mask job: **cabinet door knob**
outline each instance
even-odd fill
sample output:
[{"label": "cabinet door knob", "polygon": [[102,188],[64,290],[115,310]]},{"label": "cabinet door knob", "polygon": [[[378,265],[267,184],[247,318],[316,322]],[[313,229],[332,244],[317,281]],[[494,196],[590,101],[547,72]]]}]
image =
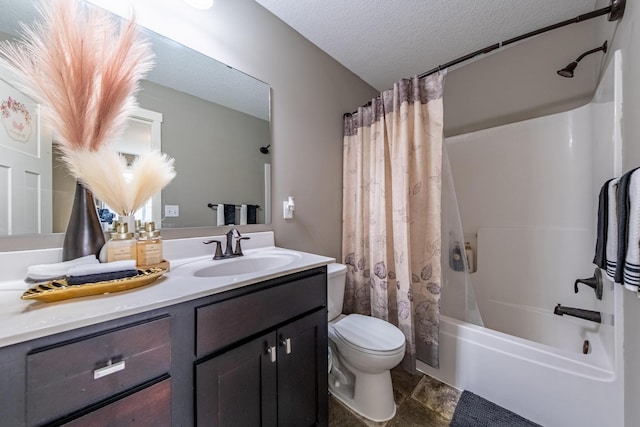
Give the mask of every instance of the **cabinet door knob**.
[{"label": "cabinet door knob", "polygon": [[281,345],[285,346],[285,350],[286,354],[290,354],[291,352],[291,338],[281,339]]},{"label": "cabinet door knob", "polygon": [[102,377],[107,376],[114,373],[125,369],[125,362],[126,361],[122,360],[116,363],[112,363],[110,359],[107,365],[101,368],[94,370],[94,379],[98,379]]},{"label": "cabinet door knob", "polygon": [[272,363],[276,363],[277,351],[275,346],[272,346],[267,348],[267,352],[270,356],[270,359]]}]

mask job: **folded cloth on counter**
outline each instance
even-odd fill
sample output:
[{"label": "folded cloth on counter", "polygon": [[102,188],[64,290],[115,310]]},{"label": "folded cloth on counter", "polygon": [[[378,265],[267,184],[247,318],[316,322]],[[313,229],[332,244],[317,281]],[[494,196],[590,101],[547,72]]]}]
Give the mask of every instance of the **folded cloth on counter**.
[{"label": "folded cloth on counter", "polygon": [[221,226],[225,225],[224,205],[222,204],[218,204],[217,207],[217,226]]},{"label": "folded cloth on counter", "polygon": [[608,190],[608,202],[607,200],[608,213],[607,217],[608,221],[607,232],[607,240],[605,245],[606,251],[606,274],[610,280],[614,280],[617,262],[617,244],[618,240],[617,219],[617,190],[619,182],[619,178],[615,178],[609,181]]},{"label": "folded cloth on counter", "polygon": [[[629,188],[631,177],[638,168],[628,172],[621,177],[618,185],[616,206],[617,212],[617,258],[614,282],[624,284],[624,267],[627,250],[628,238],[629,215],[630,211],[629,194]],[[636,241],[636,245],[639,243]]]},{"label": "folded cloth on counter", "polygon": [[71,268],[83,265],[92,265],[99,264],[99,262],[95,255],[86,255],[88,256],[78,258],[71,260],[57,263],[47,264],[42,264],[30,266],[27,269],[27,276],[25,280],[29,282],[34,282],[47,281],[60,278],[66,276]]},{"label": "folded cloth on counter", "polygon": [[626,251],[623,272],[623,283],[626,288],[633,291],[638,291],[638,287],[640,282],[640,248],[639,244],[640,240],[640,170],[635,170],[630,176],[628,188],[628,204],[627,238]]},{"label": "folded cloth on counter", "polygon": [[235,204],[224,204],[224,224],[227,225],[233,225],[235,222]]},{"label": "folded cloth on counter", "polygon": [[78,276],[68,276],[66,280],[68,285],[79,285],[113,280],[131,277],[137,276],[138,272],[139,271],[135,270],[125,270],[101,273],[84,275]]},{"label": "folded cloth on counter", "polygon": [[113,262],[77,266],[72,268],[68,271],[67,276],[73,277],[74,276],[81,276],[98,274],[107,273],[130,270],[136,270],[136,260],[122,260]]},{"label": "folded cloth on counter", "polygon": [[613,179],[607,180],[600,190],[598,203],[597,226],[597,233],[595,254],[594,256],[593,263],[602,269],[606,269],[606,248],[609,217],[608,219],[608,195],[609,185]]}]

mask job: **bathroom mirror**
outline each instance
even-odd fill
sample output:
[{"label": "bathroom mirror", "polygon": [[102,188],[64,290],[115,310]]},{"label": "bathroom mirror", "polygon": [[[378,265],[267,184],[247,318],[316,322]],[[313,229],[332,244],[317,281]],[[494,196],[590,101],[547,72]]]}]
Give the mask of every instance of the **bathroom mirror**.
[{"label": "bathroom mirror", "polygon": [[[162,151],[175,159],[176,177],[161,193],[160,213],[153,216],[161,219],[161,228],[179,228],[216,226],[217,212],[208,205],[227,204],[237,205],[238,223],[241,204],[257,205],[257,223],[267,223],[271,215],[267,210],[271,158],[268,147],[271,143],[270,118],[270,85],[146,29],[140,30],[151,41],[157,64],[143,83],[138,98],[139,106],[155,118],[150,121],[134,119],[132,126],[141,139],[159,137]],[[57,160],[56,150],[52,152],[52,209],[42,211],[44,216],[49,210],[52,217],[44,222],[52,224],[50,230],[43,228],[43,233],[64,233],[67,223],[75,182]],[[19,21],[31,23],[37,16],[34,3],[23,0],[6,0],[0,15],[0,40],[11,37],[19,32]],[[167,204],[172,212],[178,206],[178,216],[165,216]],[[30,234],[18,232],[3,233],[0,229],[0,235]]]}]

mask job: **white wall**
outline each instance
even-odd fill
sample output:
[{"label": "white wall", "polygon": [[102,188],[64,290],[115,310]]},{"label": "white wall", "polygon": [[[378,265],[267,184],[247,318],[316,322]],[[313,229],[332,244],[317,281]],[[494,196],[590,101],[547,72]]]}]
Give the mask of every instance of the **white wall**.
[{"label": "white wall", "polygon": [[[574,110],[451,137],[446,139],[465,238],[471,241],[476,257],[476,271],[471,278],[485,327],[561,348],[575,341],[567,350],[579,352],[582,344],[579,336],[564,336],[542,327],[541,322],[553,325],[551,329],[558,329],[571,320],[557,318],[551,314],[556,304],[600,311],[610,315],[613,311],[613,293],[607,292],[603,301],[598,301],[590,288],[583,288],[575,295],[572,287],[577,278],[590,277],[595,269],[591,262],[594,256],[597,198],[601,183],[593,180],[593,157],[595,150],[592,135],[592,109],[590,104]],[[609,324],[588,329],[600,329],[609,345],[608,353],[613,354],[613,330]],[[535,323],[526,315],[535,313],[540,319]],[[598,117],[610,121],[612,117]]]}]

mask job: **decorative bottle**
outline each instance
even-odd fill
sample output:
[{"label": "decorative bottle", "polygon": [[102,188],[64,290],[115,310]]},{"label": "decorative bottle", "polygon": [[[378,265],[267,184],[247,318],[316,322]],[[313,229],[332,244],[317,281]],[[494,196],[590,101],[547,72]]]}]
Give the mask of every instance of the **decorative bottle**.
[{"label": "decorative bottle", "polygon": [[163,260],[163,252],[162,241],[160,235],[160,231],[155,229],[155,225],[154,222],[146,222],[144,229],[139,232],[139,236],[137,242],[137,264],[140,266],[147,266],[161,263]]},{"label": "decorative bottle", "polygon": [[116,226],[115,232],[111,232],[111,239],[105,244],[106,252],[106,261],[111,262],[125,260],[137,260],[136,243],[133,233],[128,231],[128,227],[127,223],[119,222]]}]

